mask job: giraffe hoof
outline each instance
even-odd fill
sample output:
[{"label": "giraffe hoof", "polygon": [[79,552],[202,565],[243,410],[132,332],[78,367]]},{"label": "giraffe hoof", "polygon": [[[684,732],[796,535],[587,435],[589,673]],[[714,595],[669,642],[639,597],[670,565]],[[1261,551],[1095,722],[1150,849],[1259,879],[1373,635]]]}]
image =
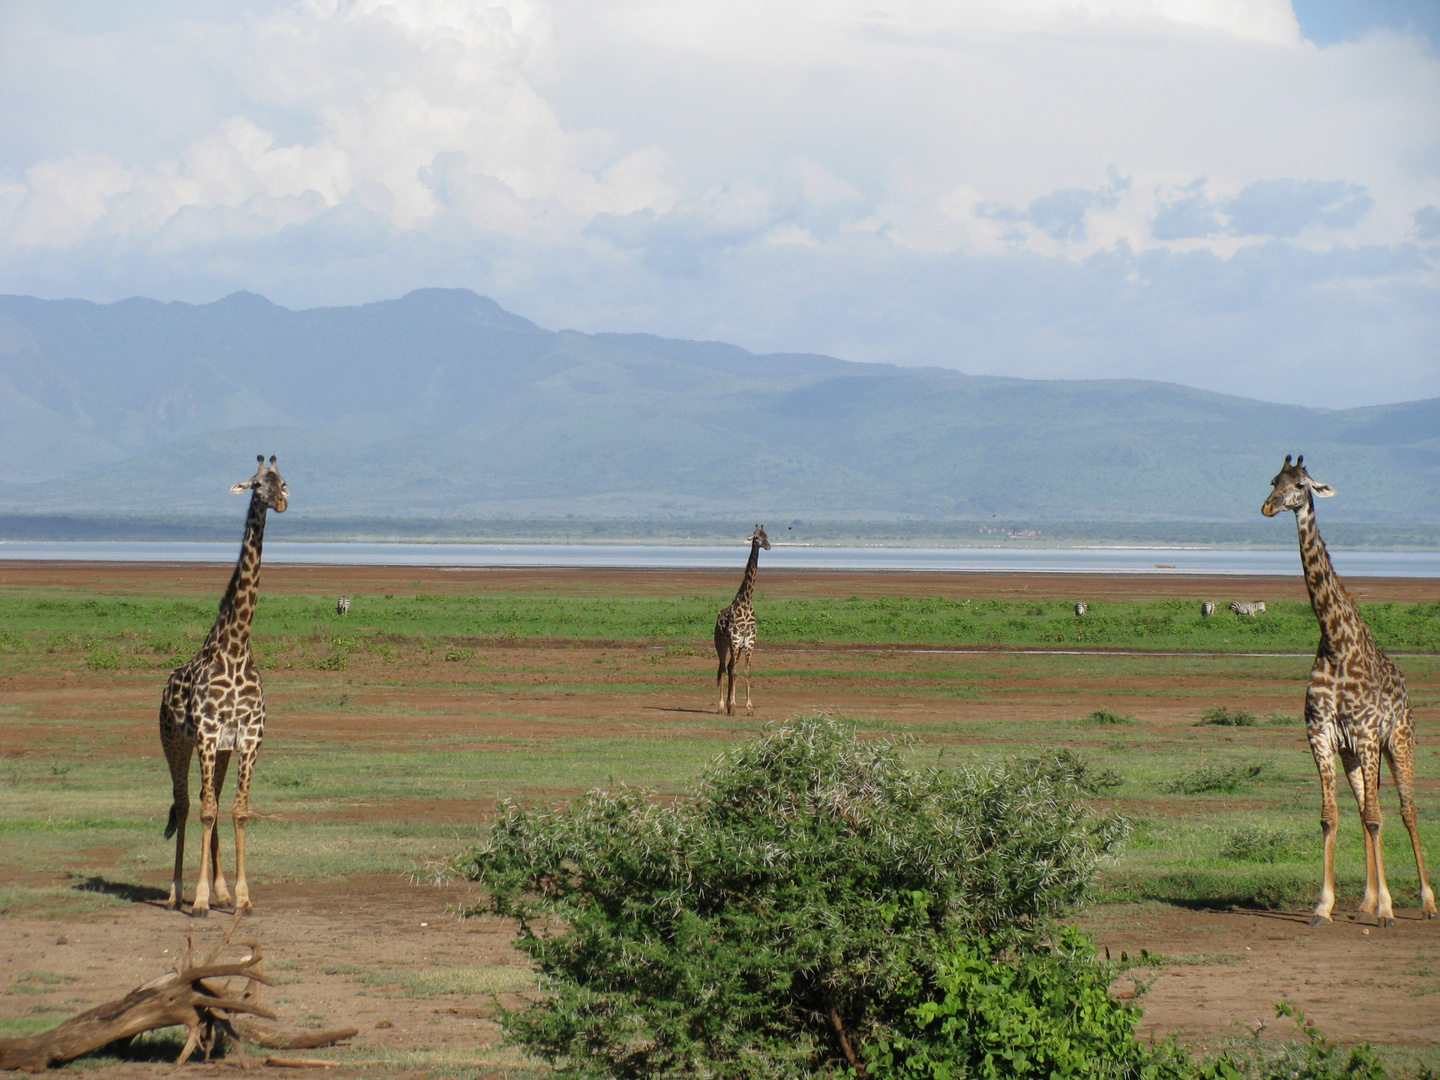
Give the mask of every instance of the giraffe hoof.
[{"label": "giraffe hoof", "polygon": [[1309,926],[1313,927],[1332,923],[1332,917],[1325,915],[1315,914],[1309,922]]},{"label": "giraffe hoof", "polygon": [[1395,924],[1395,920],[1393,916],[1380,919],[1379,925],[1386,927],[1393,927]]},{"label": "giraffe hoof", "polygon": [[1369,926],[1376,926],[1381,925],[1381,919],[1373,913],[1363,911],[1356,914],[1354,921],[1359,924]]},{"label": "giraffe hoof", "polygon": [[1423,919],[1430,920],[1440,919],[1440,912],[1432,910],[1428,910],[1423,913]]}]

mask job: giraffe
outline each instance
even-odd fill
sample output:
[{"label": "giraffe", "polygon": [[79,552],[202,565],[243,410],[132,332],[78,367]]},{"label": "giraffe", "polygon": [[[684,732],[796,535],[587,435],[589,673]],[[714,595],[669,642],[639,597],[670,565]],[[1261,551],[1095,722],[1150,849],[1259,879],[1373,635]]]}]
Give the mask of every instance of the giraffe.
[{"label": "giraffe", "polygon": [[165,837],[176,836],[174,872],[167,905],[172,911],[181,907],[191,753],[198,748],[201,774],[201,865],[191,914],[202,916],[209,913],[212,878],[216,900],[222,905],[231,902],[220,863],[217,823],[219,798],[232,753],[239,751],[237,790],[232,813],[236,846],[235,910],[238,914],[250,909],[245,864],[245,826],[249,815],[248,792],[263,733],[265,714],[262,686],[248,643],[256,599],[264,528],[267,508],[283,514],[288,504],[288,488],[272,456],[267,467],[262,454],[254,477],[231,487],[232,494],[252,493],[239,557],[215,623],[196,656],[170,673],[162,697],[159,720],[161,741],[171,772],[173,796]]},{"label": "giraffe", "polygon": [[[717,686],[720,695],[718,711],[734,715],[735,697],[735,670],[737,661],[743,653],[747,713],[753,715],[751,696],[750,669],[751,655],[755,643],[757,625],[751,601],[758,565],[758,556],[761,548],[772,549],[763,526],[757,525],[750,539],[751,551],[740,587],[733,602],[718,614],[714,637],[718,657]],[[721,682],[728,674],[728,686],[722,690]]]},{"label": "giraffe", "polygon": [[1436,899],[1426,876],[1413,793],[1414,725],[1403,675],[1381,649],[1334,571],[1315,519],[1314,497],[1327,498],[1337,494],[1333,488],[1310,478],[1300,455],[1292,466],[1289,454],[1261,511],[1268,518],[1290,509],[1295,514],[1304,575],[1321,633],[1304,703],[1307,734],[1322,786],[1323,882],[1311,926],[1330,922],[1334,903],[1334,857],[1339,819],[1334,758],[1338,752],[1361,813],[1365,840],[1367,879],[1358,920],[1393,926],[1394,915],[1384,871],[1379,783],[1382,757],[1388,761],[1399,795],[1401,817],[1410,835],[1417,867],[1424,918],[1437,919]]}]

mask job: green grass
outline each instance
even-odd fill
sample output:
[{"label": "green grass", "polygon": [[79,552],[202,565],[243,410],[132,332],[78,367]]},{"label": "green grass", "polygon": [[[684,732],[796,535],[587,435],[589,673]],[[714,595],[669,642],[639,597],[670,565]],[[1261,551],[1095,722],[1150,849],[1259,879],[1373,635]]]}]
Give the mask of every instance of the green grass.
[{"label": "green grass", "polygon": [[[1092,604],[1085,620],[1077,620],[1066,602],[887,597],[819,599],[760,596],[755,601],[766,642],[846,643],[1212,651],[1309,651],[1318,637],[1313,613],[1306,603],[1274,602],[1263,618],[1200,617],[1189,600]],[[363,649],[380,653],[397,643],[429,642],[441,650],[440,660],[467,663],[475,641],[492,638],[645,641],[661,643],[708,642],[717,612],[729,595],[674,597],[589,597],[565,595],[465,595],[360,596],[342,625],[329,598],[261,593],[254,635],[262,661],[284,659],[320,670],[344,670],[349,653]],[[0,650],[72,654],[93,670],[141,667],[166,668],[189,655],[208,630],[216,610],[214,602],[150,597],[82,598],[44,589],[0,595]],[[1440,604],[1372,603],[1361,607],[1382,648],[1401,651],[1440,651]]]},{"label": "green grass", "polygon": [[407,971],[393,967],[363,972],[358,982],[387,992],[387,996],[414,998],[436,998],[450,996],[478,998],[505,993],[510,994],[533,988],[537,985],[536,975],[526,970],[510,966],[493,965],[480,967],[428,967],[422,971]]}]

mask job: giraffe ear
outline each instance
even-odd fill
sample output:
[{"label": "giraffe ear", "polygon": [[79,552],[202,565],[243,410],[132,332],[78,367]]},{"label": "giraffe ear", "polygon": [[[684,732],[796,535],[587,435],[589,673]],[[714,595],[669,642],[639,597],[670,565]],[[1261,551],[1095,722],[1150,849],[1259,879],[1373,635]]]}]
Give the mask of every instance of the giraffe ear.
[{"label": "giraffe ear", "polygon": [[1319,498],[1325,498],[1334,497],[1337,493],[1335,489],[1329,485],[1311,480],[1308,486],[1312,495]]},{"label": "giraffe ear", "polygon": [[230,493],[235,494],[242,494],[253,489],[255,485],[254,479],[244,481],[234,484],[230,489]]}]

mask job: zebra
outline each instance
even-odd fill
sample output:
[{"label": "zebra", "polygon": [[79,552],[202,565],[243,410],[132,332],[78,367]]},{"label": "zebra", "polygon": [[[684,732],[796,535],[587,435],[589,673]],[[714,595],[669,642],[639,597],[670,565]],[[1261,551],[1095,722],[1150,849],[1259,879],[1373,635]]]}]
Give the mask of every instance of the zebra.
[{"label": "zebra", "polygon": [[1074,612],[1077,617],[1081,617],[1085,616],[1088,610],[1088,602],[1077,602],[1074,607]]},{"label": "zebra", "polygon": [[1238,615],[1244,615],[1253,618],[1258,614],[1266,612],[1266,607],[1264,602],[1248,602],[1232,601],[1230,605],[1230,610]]},{"label": "zebra", "polygon": [[341,595],[336,602],[336,609],[337,615],[343,616],[348,614],[351,606],[351,597]]},{"label": "zebra", "polygon": [[1200,612],[1202,617],[1207,618],[1214,615],[1216,608],[1215,604],[1209,600],[1201,603]]}]

